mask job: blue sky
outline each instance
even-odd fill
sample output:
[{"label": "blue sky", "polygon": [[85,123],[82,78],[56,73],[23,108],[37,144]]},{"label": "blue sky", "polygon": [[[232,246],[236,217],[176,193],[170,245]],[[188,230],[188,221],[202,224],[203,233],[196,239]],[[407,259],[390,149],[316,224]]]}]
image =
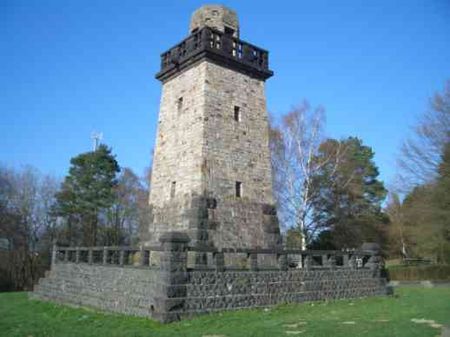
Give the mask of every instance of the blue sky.
[{"label": "blue sky", "polygon": [[[62,177],[66,174],[71,157],[91,149],[91,131],[103,131],[105,143],[112,147],[121,165],[130,167],[139,174],[149,165],[150,153],[154,143],[161,86],[154,76],[160,65],[159,54],[187,36],[190,14],[205,2],[199,1],[159,1],[27,0],[0,0],[0,163],[14,167],[31,164],[43,172]],[[275,114],[285,113],[293,106],[307,98],[313,106],[324,105],[327,113],[327,134],[332,137],[358,136],[376,152],[375,159],[384,182],[390,183],[395,173],[395,162],[402,140],[408,135],[416,117],[427,108],[429,96],[443,88],[445,80],[450,78],[450,4],[449,0],[405,1],[241,1],[222,2],[238,12],[241,26],[241,38],[270,51],[270,64],[276,75],[267,81],[268,110]]]}]

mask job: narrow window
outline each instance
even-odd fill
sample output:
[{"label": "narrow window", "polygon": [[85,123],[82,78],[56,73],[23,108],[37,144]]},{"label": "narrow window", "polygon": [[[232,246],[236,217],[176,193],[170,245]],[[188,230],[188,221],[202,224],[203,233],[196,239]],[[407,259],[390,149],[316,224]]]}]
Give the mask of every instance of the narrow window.
[{"label": "narrow window", "polygon": [[174,180],[171,184],[170,197],[172,200],[175,196],[176,187],[176,183]]},{"label": "narrow window", "polygon": [[235,186],[235,196],[239,198],[242,197],[242,182],[236,181]]},{"label": "narrow window", "polygon": [[181,98],[178,98],[177,103],[177,110],[178,114],[181,114],[183,106],[183,97],[179,97]]},{"label": "narrow window", "polygon": [[240,107],[238,106],[234,106],[234,120],[238,122],[241,120],[240,111]]},{"label": "narrow window", "polygon": [[229,27],[225,26],[225,27],[224,31],[226,35],[231,36],[233,36],[235,32],[235,30]]}]

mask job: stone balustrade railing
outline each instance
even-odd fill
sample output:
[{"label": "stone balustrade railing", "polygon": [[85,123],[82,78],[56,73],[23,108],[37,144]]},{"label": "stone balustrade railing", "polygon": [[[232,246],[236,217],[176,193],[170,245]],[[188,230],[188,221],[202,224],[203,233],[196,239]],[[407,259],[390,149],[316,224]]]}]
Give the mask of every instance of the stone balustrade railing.
[{"label": "stone balustrade railing", "polygon": [[[255,271],[266,269],[286,270],[299,268],[306,269],[329,269],[350,268],[354,269],[363,268],[378,269],[381,259],[376,251],[351,250],[347,251],[314,250],[274,249],[217,249],[209,247],[189,247],[187,239],[182,242],[173,240],[163,241],[161,246],[149,247],[64,247],[54,246],[52,257],[52,263],[83,263],[99,265],[108,265],[138,267],[151,267],[155,259],[151,258],[152,254],[157,253],[155,266],[160,265],[159,260],[163,256],[169,256],[172,251],[174,255],[184,254],[186,257],[182,268],[186,270],[213,270],[217,271],[236,270],[237,266],[230,266],[226,264],[227,256],[238,254],[248,262],[239,268]],[[200,254],[210,254],[210,262],[203,265],[199,263],[189,269],[187,265],[187,257],[189,253]],[[269,268],[258,263],[263,256],[271,256],[272,260],[276,261],[276,265]]]},{"label": "stone balustrade railing", "polygon": [[163,81],[168,78],[181,69],[204,57],[211,59],[224,65],[230,65],[236,68],[251,74],[259,78],[266,79],[274,74],[269,70],[268,51],[209,27],[205,27],[200,30],[194,32],[188,37],[161,55],[161,70],[155,77]]},{"label": "stone balustrade railing", "polygon": [[381,274],[381,260],[376,245],[365,244],[360,250],[344,251],[294,250],[284,249],[217,249],[210,247],[189,247],[190,238],[184,232],[168,232],[161,235],[159,247],[54,247],[52,258],[52,271],[45,279],[41,279],[35,291],[36,295],[41,298],[91,306],[117,312],[137,314],[146,317],[150,316],[162,322],[169,322],[201,313],[225,309],[249,308],[307,301],[389,294],[385,279]]}]

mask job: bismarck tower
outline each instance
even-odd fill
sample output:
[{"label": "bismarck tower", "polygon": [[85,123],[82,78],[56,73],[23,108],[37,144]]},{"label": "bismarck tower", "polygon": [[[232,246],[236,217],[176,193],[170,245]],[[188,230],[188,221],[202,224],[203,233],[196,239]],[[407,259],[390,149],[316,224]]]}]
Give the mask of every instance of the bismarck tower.
[{"label": "bismarck tower", "polygon": [[239,39],[239,19],[234,11],[219,5],[206,5],[194,12],[191,19],[190,34],[186,39],[161,55],[161,70],[155,77],[163,83],[159,115],[158,130],[153,162],[150,199],[151,217],[148,231],[143,236],[143,242],[150,245],[157,244],[161,233],[169,231],[185,231],[191,238],[191,245],[205,245],[220,248],[271,248],[280,245],[280,232],[273,200],[265,90],[265,81],[274,74],[268,68],[268,52]]}]

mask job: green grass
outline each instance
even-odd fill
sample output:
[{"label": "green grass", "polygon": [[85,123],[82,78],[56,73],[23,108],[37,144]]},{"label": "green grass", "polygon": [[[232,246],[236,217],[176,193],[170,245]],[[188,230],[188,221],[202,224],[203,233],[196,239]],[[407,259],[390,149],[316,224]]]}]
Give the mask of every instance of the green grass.
[{"label": "green grass", "polygon": [[108,314],[86,309],[76,309],[60,305],[32,300],[28,300],[26,293],[0,293],[0,336],[15,337],[42,337],[46,336],[65,337],[75,336],[98,337],[179,336],[272,336],[372,336],[389,337],[440,336],[440,330],[425,323],[420,324],[412,322],[411,319],[422,319],[433,320],[438,323],[450,326],[450,288],[397,288],[395,297],[382,297],[352,300],[343,300],[331,302],[319,302],[280,306],[266,310],[245,310],[206,315],[194,319],[163,325],[147,319]]}]

